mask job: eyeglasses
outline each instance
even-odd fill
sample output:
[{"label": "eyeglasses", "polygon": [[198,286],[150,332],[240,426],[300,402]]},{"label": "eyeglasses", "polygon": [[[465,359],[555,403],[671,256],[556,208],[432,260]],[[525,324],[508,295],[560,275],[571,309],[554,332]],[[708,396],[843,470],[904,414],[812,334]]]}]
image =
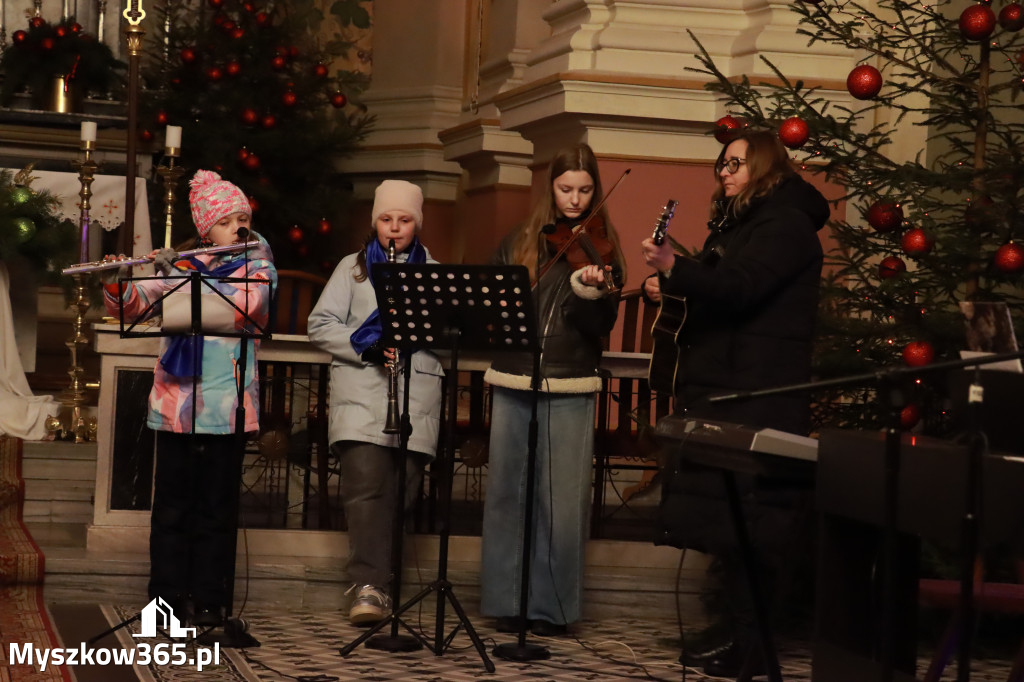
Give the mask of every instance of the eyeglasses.
[{"label": "eyeglasses", "polygon": [[728,169],[730,174],[734,174],[739,170],[740,166],[746,163],[746,159],[742,159],[733,157],[727,161],[720,161],[716,163],[715,168],[716,174],[720,174],[723,169]]}]

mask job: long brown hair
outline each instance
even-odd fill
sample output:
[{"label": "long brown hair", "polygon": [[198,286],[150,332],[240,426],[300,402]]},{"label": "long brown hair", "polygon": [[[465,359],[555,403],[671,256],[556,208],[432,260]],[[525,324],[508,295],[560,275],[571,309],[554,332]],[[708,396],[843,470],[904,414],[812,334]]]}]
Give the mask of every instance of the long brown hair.
[{"label": "long brown hair", "polygon": [[[597,160],[589,145],[581,143],[558,151],[550,163],[541,199],[535,204],[514,240],[512,256],[515,264],[526,265],[532,276],[536,276],[539,255],[542,248],[546,248],[545,237],[541,230],[543,226],[554,223],[557,217],[557,213],[553,188],[554,181],[564,173],[570,171],[587,171],[594,183],[594,189],[590,205],[591,209],[602,201],[603,195]],[[606,210],[603,206],[598,210],[606,228],[608,238],[615,250],[615,259],[622,274],[622,281],[625,282],[626,270],[618,236],[608,217]]]},{"label": "long brown hair", "polygon": [[732,198],[727,212],[733,217],[741,215],[754,199],[768,195],[784,180],[795,173],[787,151],[774,131],[762,130],[747,130],[738,134],[723,147],[716,161],[715,167],[716,188],[712,196],[712,218],[716,217],[716,202],[724,198],[724,189],[719,169],[729,145],[736,140],[743,140],[747,141],[746,159],[749,181],[742,191]]}]

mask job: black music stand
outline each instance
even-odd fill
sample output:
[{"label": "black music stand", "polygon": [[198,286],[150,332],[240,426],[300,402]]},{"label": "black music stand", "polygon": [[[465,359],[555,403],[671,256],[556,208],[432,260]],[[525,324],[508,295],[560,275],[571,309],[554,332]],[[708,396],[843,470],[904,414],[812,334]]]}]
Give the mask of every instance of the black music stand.
[{"label": "black music stand", "polygon": [[[962,520],[962,547],[959,608],[967,627],[961,639],[958,654],[958,682],[968,682],[970,671],[969,663],[971,646],[970,625],[974,615],[973,565],[979,542],[982,501],[981,476],[987,443],[978,416],[983,400],[980,365],[1024,358],[1024,350],[1003,353],[935,363],[921,367],[886,367],[874,372],[758,390],[740,391],[708,397],[707,402],[714,403],[802,392],[825,388],[874,384],[887,409],[888,421],[885,433],[882,555],[881,559],[882,611],[879,633],[880,658],[878,672],[881,682],[892,682],[895,674],[895,588],[898,551],[898,520],[901,449],[900,413],[906,402],[901,382],[922,374],[974,367],[975,371],[967,400],[970,411],[970,425],[967,492]],[[782,681],[767,619],[767,610],[757,591],[757,582],[749,563],[748,570],[762,646],[771,682]],[[729,492],[731,507],[735,515],[739,501],[734,486]],[[744,551],[744,563],[750,553],[749,545]],[[739,526],[744,526],[741,517],[735,517]]]},{"label": "black music stand", "polygon": [[[272,282],[261,278],[212,277],[193,270],[187,274],[180,276],[131,277],[119,279],[117,283],[150,280],[181,279],[177,283],[152,302],[126,327],[123,298],[119,297],[119,313],[120,337],[125,338],[176,336],[212,336],[240,338],[239,363],[242,369],[238,372],[237,403],[235,416],[236,460],[234,471],[236,484],[232,486],[231,506],[235,511],[232,517],[235,523],[231,534],[235,541],[231,554],[223,633],[214,633],[211,627],[195,638],[200,644],[236,648],[259,647],[260,643],[248,633],[248,623],[242,618],[233,616],[234,584],[236,561],[241,469],[245,446],[244,393],[249,339],[270,339],[269,325],[260,325],[253,320],[249,312],[238,307],[234,301],[216,289],[211,282],[242,284],[247,290],[249,286],[269,286],[267,301],[273,300]],[[187,295],[189,304],[187,330],[136,331],[136,327],[151,316],[157,305],[168,301],[170,296],[180,292],[187,285],[191,285]],[[221,328],[207,329],[203,322],[203,300],[217,302],[222,317],[225,312],[229,315],[240,314],[245,325],[255,331],[226,331]],[[141,614],[137,614],[88,641],[92,643],[138,619]],[[198,376],[193,376],[193,396],[197,387]],[[193,401],[193,429],[195,425],[195,401]],[[193,361],[198,364],[203,358],[194,356]]]},{"label": "black music stand", "polygon": [[[524,266],[415,265],[382,263],[374,266],[374,280],[383,329],[382,344],[409,352],[419,349],[451,349],[451,362],[447,375],[446,435],[444,453],[437,458],[440,511],[440,552],[437,579],[356,640],[339,651],[344,656],[388,624],[392,624],[392,639],[396,637],[401,615],[432,592],[438,592],[435,639],[433,646],[421,635],[401,623],[437,655],[443,654],[461,627],[465,627],[488,672],[494,672],[494,665],[455,595],[447,576],[455,429],[457,410],[458,354],[463,349],[496,352],[530,352],[539,357],[529,273]],[[449,635],[445,636],[444,615],[446,598],[452,605],[461,622]],[[535,454],[536,424],[531,427],[532,442],[531,455]],[[407,371],[405,398],[407,402],[409,375]],[[404,465],[400,462],[399,477],[403,475]],[[392,578],[397,582],[400,568]],[[524,565],[530,560],[527,549]]]}]

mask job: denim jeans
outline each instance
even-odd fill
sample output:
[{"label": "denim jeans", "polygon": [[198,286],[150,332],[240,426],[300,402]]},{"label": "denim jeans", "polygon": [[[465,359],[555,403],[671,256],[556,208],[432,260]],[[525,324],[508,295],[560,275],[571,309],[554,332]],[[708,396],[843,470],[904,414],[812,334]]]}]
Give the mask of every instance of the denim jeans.
[{"label": "denim jeans", "polygon": [[[355,441],[338,441],[332,444],[333,454],[339,459],[341,476],[340,489],[348,530],[349,554],[347,569],[349,579],[359,585],[373,585],[384,589],[389,585],[392,573],[391,565],[392,536],[397,480],[397,450],[379,445]],[[406,477],[406,509],[422,483],[423,465],[426,455],[410,451],[407,458]]]},{"label": "denim jeans", "polygon": [[[538,409],[538,435],[527,617],[559,624],[572,623],[580,619],[583,584],[584,555],[591,487],[596,396],[592,394],[541,394]],[[519,615],[520,609],[522,554],[525,520],[526,475],[531,392],[494,387],[488,472],[482,538],[481,613],[495,617]]]}]

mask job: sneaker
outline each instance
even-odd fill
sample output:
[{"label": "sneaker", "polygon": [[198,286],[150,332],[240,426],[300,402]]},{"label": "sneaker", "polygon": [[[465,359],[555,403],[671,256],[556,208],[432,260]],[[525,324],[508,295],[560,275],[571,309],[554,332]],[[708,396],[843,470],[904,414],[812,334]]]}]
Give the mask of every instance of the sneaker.
[{"label": "sneaker", "polygon": [[389,597],[385,594],[384,590],[373,585],[362,585],[359,589],[351,605],[349,613],[349,619],[352,624],[363,625],[377,623],[390,613],[391,607]]}]

